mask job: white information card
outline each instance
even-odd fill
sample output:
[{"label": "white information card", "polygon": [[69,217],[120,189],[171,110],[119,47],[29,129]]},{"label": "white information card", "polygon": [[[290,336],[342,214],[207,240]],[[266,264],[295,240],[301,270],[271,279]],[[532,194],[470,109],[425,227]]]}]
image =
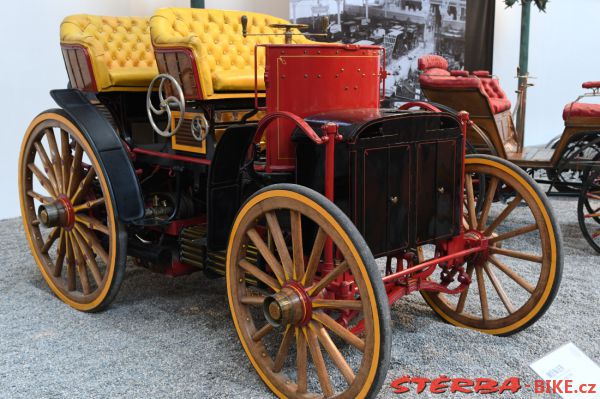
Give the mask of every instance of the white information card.
[{"label": "white information card", "polygon": [[600,367],[572,343],[569,343],[553,351],[539,360],[529,365],[542,379],[537,381],[533,387],[536,393],[555,394],[559,395],[562,399],[600,399]]}]

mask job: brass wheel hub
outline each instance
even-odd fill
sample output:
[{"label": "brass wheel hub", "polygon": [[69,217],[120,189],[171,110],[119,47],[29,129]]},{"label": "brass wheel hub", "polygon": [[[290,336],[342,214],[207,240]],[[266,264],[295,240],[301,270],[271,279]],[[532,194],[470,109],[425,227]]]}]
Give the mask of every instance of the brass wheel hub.
[{"label": "brass wheel hub", "polygon": [[68,199],[61,197],[50,203],[40,205],[37,213],[38,219],[43,226],[47,228],[57,227],[59,226],[67,229],[71,228],[74,222],[74,211]]},{"label": "brass wheel hub", "polygon": [[292,285],[288,285],[283,287],[280,291],[266,298],[263,303],[263,312],[266,320],[275,327],[291,325],[300,325],[305,320],[310,313],[310,301],[302,287],[296,287]]}]

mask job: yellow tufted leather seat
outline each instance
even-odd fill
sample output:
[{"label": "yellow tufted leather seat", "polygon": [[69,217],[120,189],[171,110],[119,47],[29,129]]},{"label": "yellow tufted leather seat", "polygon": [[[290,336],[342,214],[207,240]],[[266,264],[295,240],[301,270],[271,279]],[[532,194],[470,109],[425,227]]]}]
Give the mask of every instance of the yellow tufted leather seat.
[{"label": "yellow tufted leather seat", "polygon": [[[156,11],[150,21],[152,42],[156,49],[185,48],[192,52],[196,65],[200,82],[202,98],[206,99],[231,97],[234,93],[253,92],[255,86],[254,75],[254,53],[256,44],[283,44],[285,40],[283,35],[269,36],[242,36],[241,16],[245,14],[248,18],[248,34],[265,34],[282,33],[283,31],[270,28],[269,24],[289,23],[288,21],[268,15],[250,12],[207,9],[164,8]],[[258,55],[258,82],[260,90],[264,90],[264,51]],[[297,44],[316,43],[303,36],[293,36],[293,42]]]},{"label": "yellow tufted leather seat", "polygon": [[[73,15],[65,18],[61,24],[60,31],[60,38],[63,48],[71,46],[82,46],[88,52],[92,68],[92,73],[97,91],[138,90],[146,90],[150,82],[158,73],[149,32],[149,19],[141,17],[117,17],[86,15]],[[68,63],[66,55],[64,60]]]}]

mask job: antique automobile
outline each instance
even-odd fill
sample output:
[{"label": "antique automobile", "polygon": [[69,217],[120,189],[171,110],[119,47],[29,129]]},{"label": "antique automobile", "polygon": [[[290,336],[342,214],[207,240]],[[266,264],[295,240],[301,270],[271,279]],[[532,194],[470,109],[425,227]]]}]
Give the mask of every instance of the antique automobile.
[{"label": "antique automobile", "polygon": [[297,26],[267,15],[215,10],[166,8],[158,10],[151,19],[78,15],[65,18],[61,28],[61,45],[71,87],[50,92],[59,108],[42,112],[32,122],[24,136],[20,159],[20,196],[24,226],[35,261],[53,293],[69,305],[84,312],[102,311],[115,297],[124,276],[128,256],[141,266],[173,277],[200,271],[210,278],[225,277],[230,311],[243,348],[263,382],[279,397],[325,397],[358,398],[375,396],[385,379],[391,356],[390,306],[405,295],[418,290],[435,313],[448,323],[490,334],[509,335],[529,327],[545,313],[558,291],[562,266],[561,236],[547,199],[527,174],[509,162],[489,155],[464,157],[468,113],[453,115],[423,103],[408,103],[397,109],[380,108],[385,73],[381,47],[315,43],[303,36]]},{"label": "antique automobile", "polygon": [[[596,251],[600,253],[600,204],[594,206],[598,199],[595,193],[596,184],[593,176],[588,179],[591,170],[600,166],[600,105],[580,102],[583,98],[599,96],[600,82],[585,82],[582,87],[591,90],[564,106],[563,117],[565,125],[563,133],[544,146],[523,147],[524,131],[515,128],[511,111],[511,104],[497,79],[487,71],[448,70],[448,60],[436,55],[428,55],[419,59],[419,69],[422,73],[419,80],[423,94],[437,106],[454,113],[460,110],[469,111],[472,124],[468,130],[467,138],[476,152],[496,155],[512,162],[524,169],[541,184],[546,185],[548,195],[575,195],[579,197],[578,218],[583,235]],[[521,90],[515,110],[525,106],[525,91]]]}]

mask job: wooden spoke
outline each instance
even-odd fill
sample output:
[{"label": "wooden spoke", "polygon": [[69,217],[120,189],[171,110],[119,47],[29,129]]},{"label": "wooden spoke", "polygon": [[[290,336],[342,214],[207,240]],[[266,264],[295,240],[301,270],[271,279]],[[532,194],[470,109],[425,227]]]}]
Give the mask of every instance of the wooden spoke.
[{"label": "wooden spoke", "polygon": [[486,262],[483,267],[486,273],[490,279],[497,293],[507,310],[511,314],[515,312],[515,308],[511,301],[504,290],[500,282],[495,274],[491,268],[490,269],[489,263]]},{"label": "wooden spoke", "polygon": [[49,250],[54,243],[58,238],[61,231],[63,230],[58,227],[55,227],[50,233],[48,236],[46,241],[41,249],[42,254],[47,254]]},{"label": "wooden spoke", "polygon": [[80,183],[82,167],[81,168],[83,153],[83,148],[76,143],[75,150],[75,154],[71,162],[70,173],[67,191],[67,196],[72,197],[78,184]]},{"label": "wooden spoke", "polygon": [[314,312],[312,316],[314,320],[318,321],[341,338],[347,343],[353,346],[362,352],[364,352],[365,348],[365,342],[350,331],[341,325],[336,321],[328,315],[322,312]]},{"label": "wooden spoke", "polygon": [[52,184],[49,179],[45,176],[43,172],[39,170],[39,169],[35,164],[31,163],[30,162],[27,166],[30,170],[37,178],[40,183],[48,192],[48,193],[54,197],[58,197],[58,193],[54,188]]},{"label": "wooden spoke", "polygon": [[493,222],[488,226],[484,232],[484,235],[489,236],[508,216],[519,204],[523,199],[521,195],[517,194],[513,200],[509,204]]},{"label": "wooden spoke", "polygon": [[485,227],[489,213],[496,191],[499,181],[497,177],[492,177],[489,183],[489,187],[487,187],[487,191],[484,203],[482,207],[481,215],[479,220],[477,230],[482,231]]},{"label": "wooden spoke", "polygon": [[500,261],[493,256],[489,257],[490,262],[494,264],[497,267],[505,274],[522,287],[530,293],[533,293],[535,290],[535,288],[516,272]]},{"label": "wooden spoke", "polygon": [[585,213],[584,218],[595,218],[600,217],[600,212],[595,212],[597,213],[586,214]]},{"label": "wooden spoke", "polygon": [[297,393],[307,393],[307,347],[305,330],[304,326],[296,329],[296,340],[297,350],[296,357],[297,379]]},{"label": "wooden spoke", "polygon": [[59,185],[58,187],[56,177],[54,174],[54,170],[51,162],[43,146],[39,142],[35,142],[34,146],[42,162],[44,170],[48,177],[55,191],[59,191]]},{"label": "wooden spoke", "polygon": [[[463,312],[466,301],[470,287],[470,285],[465,288],[465,289],[460,295],[456,308],[456,312],[458,313],[462,313]],[[474,266],[473,264],[469,263],[467,267],[466,273],[471,277],[472,277]]]},{"label": "wooden spoke", "polygon": [[76,213],[93,208],[94,207],[105,204],[105,199],[103,198],[99,198],[97,199],[92,201],[88,201],[80,205],[74,207],[73,210]]},{"label": "wooden spoke", "polygon": [[28,190],[27,193],[28,196],[33,198],[37,200],[43,204],[49,204],[52,200],[50,197],[44,196],[32,190]]},{"label": "wooden spoke", "polygon": [[495,254],[502,255],[510,257],[537,263],[543,263],[543,257],[541,256],[531,254],[502,248],[491,246],[489,249],[490,253]]},{"label": "wooden spoke", "polygon": [[287,357],[294,335],[295,328],[289,324],[286,328],[282,341],[275,358],[273,364],[272,371],[277,373],[281,371]]},{"label": "wooden spoke", "polygon": [[100,287],[103,279],[100,271],[95,259],[95,256],[90,246],[79,232],[74,228],[73,234],[81,250],[82,250],[84,263],[87,264],[90,271],[98,287]]},{"label": "wooden spoke", "polygon": [[302,284],[305,286],[312,284],[313,279],[319,265],[321,256],[324,248],[327,237],[327,235],[323,229],[319,228],[317,232],[309,260],[307,265],[306,270],[302,279]]},{"label": "wooden spoke", "polygon": [[76,283],[75,278],[76,278],[75,265],[74,252],[71,234],[68,232],[66,236],[67,238],[67,289],[70,291],[75,291],[76,287]]},{"label": "wooden spoke", "polygon": [[69,140],[69,135],[67,131],[61,129],[61,145],[62,171],[63,179],[62,184],[65,194],[68,189],[69,181],[69,171],[72,160],[71,151]]},{"label": "wooden spoke", "polygon": [[277,292],[281,287],[277,281],[273,278],[243,258],[239,263],[239,266],[247,272],[271,288]]},{"label": "wooden spoke", "polygon": [[327,397],[332,396],[334,392],[324,359],[320,347],[316,333],[310,328],[306,328],[305,330],[309,349],[317,374],[324,396]]},{"label": "wooden spoke", "polygon": [[262,238],[256,229],[252,228],[246,233],[267,263],[275,275],[280,284],[283,285],[286,280],[283,268]]},{"label": "wooden spoke", "polygon": [[304,257],[302,237],[302,230],[301,215],[299,212],[291,210],[290,213],[291,228],[292,240],[293,256],[294,262],[294,278],[297,279],[304,275]]},{"label": "wooden spoke", "polygon": [[80,223],[76,223],[75,227],[80,234],[81,234],[88,244],[99,257],[103,260],[105,264],[109,265],[109,259],[108,255],[93,231],[87,229],[84,225]]},{"label": "wooden spoke", "polygon": [[284,271],[286,281],[292,278],[294,265],[289,253],[287,246],[276,215],[272,212],[267,212],[265,215],[266,220],[282,264]]},{"label": "wooden spoke", "polygon": [[59,185],[59,191],[63,191],[62,183],[63,177],[61,167],[61,158],[58,149],[53,129],[48,128],[45,132],[46,132],[46,136],[50,149],[50,153],[52,160],[54,171],[55,176]]},{"label": "wooden spoke", "polygon": [[489,239],[489,241],[491,244],[505,240],[524,234],[534,231],[538,229],[538,225],[536,223],[517,229],[511,231]]},{"label": "wooden spoke", "polygon": [[320,299],[316,299],[312,301],[313,308],[341,309],[362,310],[362,302],[359,300],[336,300]]},{"label": "wooden spoke", "polygon": [[475,229],[477,225],[477,219],[475,205],[474,193],[472,177],[470,174],[466,174],[465,179],[465,184],[467,191],[467,197],[468,219],[469,225],[471,229]]},{"label": "wooden spoke", "polygon": [[98,231],[106,235],[110,235],[108,227],[98,220],[92,216],[82,214],[75,215],[75,220],[83,224],[90,229]]},{"label": "wooden spoke", "polygon": [[94,169],[90,167],[86,175],[83,179],[79,184],[75,193],[71,198],[71,204],[76,205],[83,194],[84,195],[88,190],[92,182],[96,175],[96,173]]},{"label": "wooden spoke", "polygon": [[77,240],[73,233],[71,235],[71,241],[73,246],[75,258],[75,262],[81,285],[84,294],[87,295],[92,292],[89,281],[85,264],[82,253]]},{"label": "wooden spoke", "polygon": [[486,288],[483,273],[481,267],[476,267],[475,270],[476,274],[479,293],[483,320],[485,321],[489,319],[489,309]]},{"label": "wooden spoke", "polygon": [[55,227],[48,235],[48,237],[42,248],[42,253],[46,255],[56,240],[59,236],[62,230],[61,228]]},{"label": "wooden spoke", "polygon": [[600,195],[593,194],[588,192],[587,195],[588,198],[593,199],[600,200]]},{"label": "wooden spoke", "polygon": [[325,349],[328,352],[329,356],[333,362],[340,371],[342,375],[348,384],[352,384],[355,378],[355,375],[352,369],[348,364],[343,356],[332,340],[330,336],[322,325],[317,323],[311,322],[310,326],[316,334],[320,343]]},{"label": "wooden spoke", "polygon": [[271,324],[267,323],[262,328],[258,330],[252,335],[252,339],[256,342],[260,341],[260,340],[271,332],[272,332],[274,328]]},{"label": "wooden spoke", "polygon": [[250,296],[245,296],[240,298],[240,302],[247,305],[254,306],[262,306],[265,298],[267,297],[263,296],[252,296],[248,295]]},{"label": "wooden spoke", "polygon": [[341,264],[332,270],[326,275],[315,285],[308,289],[307,292],[309,296],[314,296],[318,294],[345,271],[348,270],[348,264],[345,260]]},{"label": "wooden spoke", "polygon": [[66,235],[65,231],[61,229],[59,240],[59,243],[57,251],[57,258],[54,265],[53,273],[52,273],[54,277],[61,277],[64,260],[66,253]]}]

